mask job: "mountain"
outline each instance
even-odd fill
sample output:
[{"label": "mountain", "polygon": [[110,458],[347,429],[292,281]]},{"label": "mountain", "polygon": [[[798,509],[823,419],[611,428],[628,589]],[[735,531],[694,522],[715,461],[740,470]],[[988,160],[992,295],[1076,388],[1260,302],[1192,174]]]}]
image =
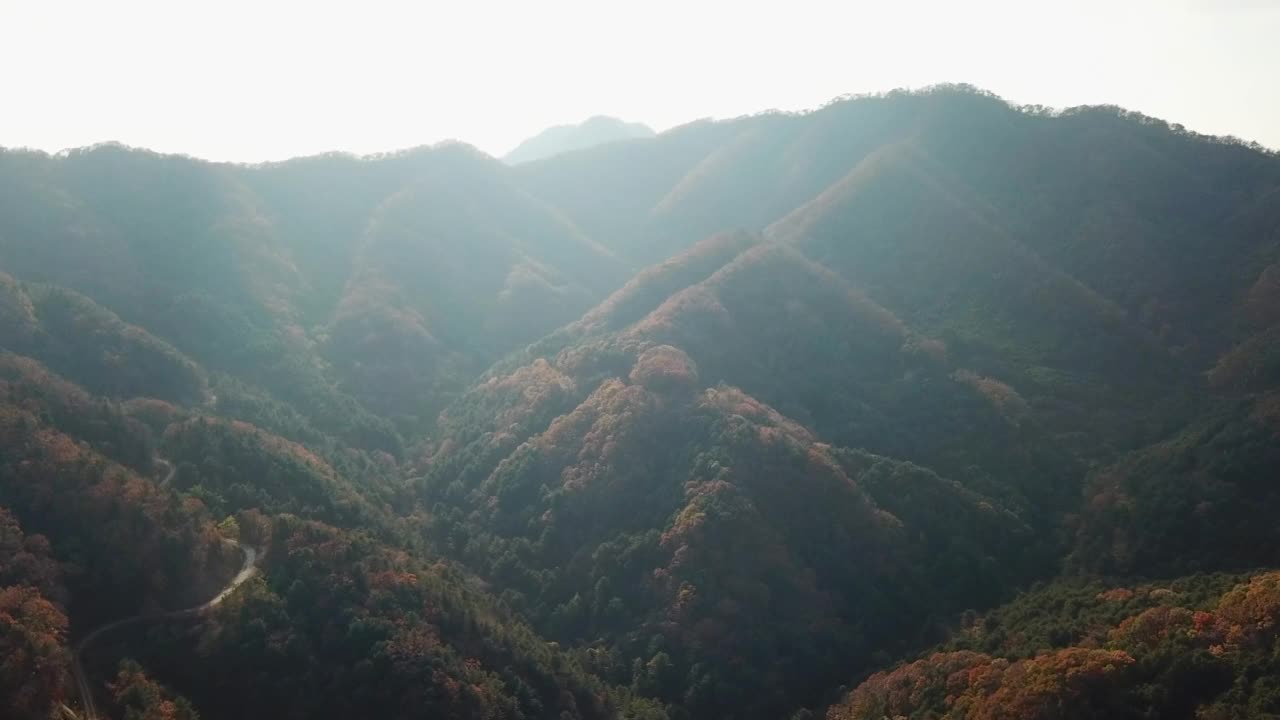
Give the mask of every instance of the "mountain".
[{"label": "mountain", "polygon": [[503,162],[513,165],[535,161],[561,154],[625,140],[654,137],[655,132],[642,123],[627,123],[617,118],[606,116],[595,116],[575,125],[562,125],[551,127],[523,141],[502,158]]},{"label": "mountain", "polygon": [[[932,635],[943,639],[951,618],[1056,573],[1188,573],[1276,564],[1264,518],[1274,503],[1266,469],[1275,461],[1275,434],[1266,426],[1268,305],[1278,228],[1269,209],[1279,178],[1274,155],[1198,137],[1113,109],[1029,113],[965,88],[934,93],[848,101],[802,116],[775,115],[673,130],[640,151],[609,146],[518,169],[528,187],[542,189],[627,258],[664,257],[582,318],[501,364],[442,416],[440,441],[422,461],[427,492],[442,520],[438,542],[466,558],[544,632],[562,642],[607,642],[633,664],[664,667],[663,682],[633,671],[632,682],[698,717],[785,714],[798,706],[821,707],[833,687]],[[820,482],[829,458],[836,458],[847,486],[864,499],[857,512]],[[757,227],[760,232],[693,239],[710,228]],[[1233,170],[1196,156],[1220,153],[1245,161]],[[726,627],[757,628],[748,636],[718,634]],[[759,473],[788,489],[771,496]],[[571,182],[575,175],[610,178],[590,185]],[[781,434],[788,451],[762,449]],[[887,566],[856,566],[856,558],[878,558]],[[1083,164],[1057,143],[1088,153]]]},{"label": "mountain", "polygon": [[[0,648],[0,713],[30,719],[95,700],[107,717],[493,717],[497,718],[942,717],[1236,717],[1280,712],[1267,679],[1272,673],[1280,398],[1280,155],[1115,108],[1022,109],[970,87],[839,99],[812,111],[692,123],[637,142],[605,142],[515,165],[455,143],[365,158],[334,154],[252,166],[218,164],[108,144],[60,154],[0,151]],[[232,587],[224,601],[195,615],[172,615]],[[243,555],[251,547],[256,577],[231,585]]]},{"label": "mountain", "polygon": [[915,661],[872,675],[829,709],[828,720],[876,717],[1263,717],[1274,712],[1280,698],[1268,679],[1275,674],[1276,615],[1280,598],[1280,575],[1272,571],[1237,575],[1222,574],[1109,587],[1099,582],[1059,582],[1039,589],[961,629],[950,643],[927,652]]},{"label": "mountain", "polygon": [[[56,157],[6,151],[0,163],[7,191],[0,267],[22,279],[74,290],[158,335],[212,370],[236,376],[319,419],[325,432],[394,452],[400,441],[395,432],[429,425],[442,403],[469,379],[502,354],[576,317],[625,278],[625,268],[560,213],[513,184],[502,164],[462,145],[420,149],[382,158],[320,157],[267,166],[223,166],[107,145]],[[411,392],[385,390],[406,382],[418,383]],[[480,337],[470,331],[476,324],[486,328]]]}]

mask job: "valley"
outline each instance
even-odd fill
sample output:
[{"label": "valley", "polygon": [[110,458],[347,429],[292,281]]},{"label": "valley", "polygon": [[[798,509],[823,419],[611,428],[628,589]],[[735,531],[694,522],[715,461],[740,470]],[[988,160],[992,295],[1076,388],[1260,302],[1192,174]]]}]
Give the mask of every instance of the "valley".
[{"label": "valley", "polygon": [[217,163],[110,144],[57,153],[0,150],[0,655],[0,716],[41,720],[64,704],[90,720],[408,717],[531,719],[1263,717],[1280,712],[1279,624],[1280,310],[1280,156],[1256,144],[1202,135],[1119,107],[1025,108],[966,85],[841,98],[804,113],[773,112],[622,135],[509,164],[457,142],[365,157],[335,153],[256,165]]}]

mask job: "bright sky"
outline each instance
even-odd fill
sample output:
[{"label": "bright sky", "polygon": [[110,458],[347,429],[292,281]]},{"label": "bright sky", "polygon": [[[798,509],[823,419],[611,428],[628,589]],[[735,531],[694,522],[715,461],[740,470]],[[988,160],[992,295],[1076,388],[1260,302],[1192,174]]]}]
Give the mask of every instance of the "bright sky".
[{"label": "bright sky", "polygon": [[107,140],[219,160],[258,161],[333,150],[372,153],[458,138],[498,155],[544,127],[607,113],[662,129],[701,117],[730,117],[770,108],[800,109],[819,105],[837,95],[953,81],[979,85],[1016,102],[1056,106],[1115,103],[1213,134],[1232,134],[1280,149],[1280,0],[772,0],[461,0],[454,2],[216,0],[0,0],[0,145],[56,150]]}]

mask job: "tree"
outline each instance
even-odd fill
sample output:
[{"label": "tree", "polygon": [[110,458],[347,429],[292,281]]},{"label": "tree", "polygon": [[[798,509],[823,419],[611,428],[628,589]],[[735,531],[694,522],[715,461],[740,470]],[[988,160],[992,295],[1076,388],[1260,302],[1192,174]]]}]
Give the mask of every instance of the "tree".
[{"label": "tree", "polygon": [[5,710],[4,715],[19,720],[46,720],[55,704],[64,700],[67,687],[67,668],[72,657],[66,645],[67,619],[59,609],[46,599],[33,587],[10,586],[0,589],[0,708]]}]

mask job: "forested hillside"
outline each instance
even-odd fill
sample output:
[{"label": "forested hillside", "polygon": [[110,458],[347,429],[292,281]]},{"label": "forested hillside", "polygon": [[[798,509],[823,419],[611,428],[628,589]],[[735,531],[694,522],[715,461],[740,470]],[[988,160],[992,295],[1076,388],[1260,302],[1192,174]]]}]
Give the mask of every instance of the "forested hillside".
[{"label": "forested hillside", "polygon": [[[364,158],[333,154],[264,165],[227,165],[106,144],[59,154],[0,150],[0,656],[0,716],[43,720],[57,713],[114,718],[523,718],[1242,717],[1280,713],[1273,687],[1280,458],[1280,156],[1236,140],[1206,137],[1117,108],[1023,109],[966,86],[838,100],[816,111],[707,121],[509,166],[458,143]],[[241,563],[247,546],[255,575],[214,606],[187,613],[229,586]]]}]

